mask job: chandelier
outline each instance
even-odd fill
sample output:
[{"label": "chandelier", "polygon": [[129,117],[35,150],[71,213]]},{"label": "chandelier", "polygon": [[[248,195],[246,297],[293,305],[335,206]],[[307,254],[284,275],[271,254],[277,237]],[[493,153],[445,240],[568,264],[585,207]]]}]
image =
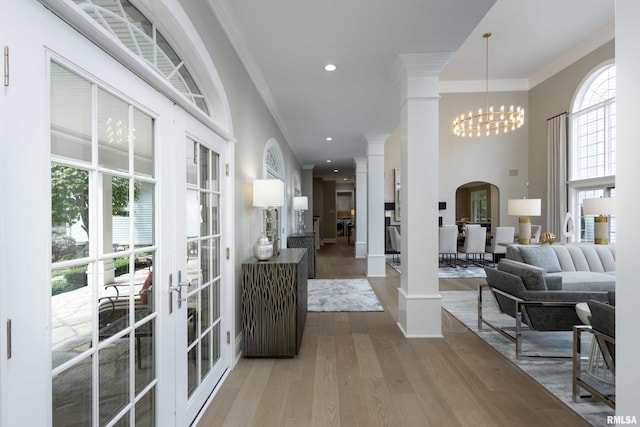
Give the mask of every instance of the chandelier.
[{"label": "chandelier", "polygon": [[453,130],[455,135],[466,137],[479,136],[483,133],[488,136],[492,132],[499,134],[501,130],[504,133],[521,127],[524,123],[524,109],[519,106],[516,109],[512,104],[507,111],[503,105],[495,112],[493,106],[489,106],[488,99],[489,37],[491,37],[491,33],[485,33],[483,36],[486,41],[485,96],[485,109],[480,108],[475,116],[471,110],[467,115],[463,114],[453,120]]}]

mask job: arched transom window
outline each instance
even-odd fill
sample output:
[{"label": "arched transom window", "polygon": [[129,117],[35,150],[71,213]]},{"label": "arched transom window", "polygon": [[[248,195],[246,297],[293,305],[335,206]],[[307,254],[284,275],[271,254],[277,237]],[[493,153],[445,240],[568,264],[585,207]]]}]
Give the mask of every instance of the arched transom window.
[{"label": "arched transom window", "polygon": [[152,22],[127,0],[73,0],[83,11],[104,28],[116,37],[133,53],[143,59],[155,69],[178,91],[193,104],[209,116],[209,110],[204,97],[186,66],[184,62]]}]

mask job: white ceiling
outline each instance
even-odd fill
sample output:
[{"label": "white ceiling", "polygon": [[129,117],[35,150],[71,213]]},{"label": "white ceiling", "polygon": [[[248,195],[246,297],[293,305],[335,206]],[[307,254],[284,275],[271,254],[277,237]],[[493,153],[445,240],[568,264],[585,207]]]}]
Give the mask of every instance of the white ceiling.
[{"label": "white ceiling", "polygon": [[[355,157],[366,157],[366,135],[388,134],[399,124],[400,90],[391,70],[399,54],[456,52],[441,73],[441,92],[484,90],[485,52],[483,33],[490,32],[490,89],[526,90],[607,41],[613,38],[614,0],[400,0],[326,0],[322,1],[208,0],[279,125],[287,141],[303,165],[314,165],[314,175],[327,175],[352,181]],[[335,63],[338,69],[330,74],[322,69],[326,63]],[[327,136],[334,137],[332,142],[324,141]]]}]

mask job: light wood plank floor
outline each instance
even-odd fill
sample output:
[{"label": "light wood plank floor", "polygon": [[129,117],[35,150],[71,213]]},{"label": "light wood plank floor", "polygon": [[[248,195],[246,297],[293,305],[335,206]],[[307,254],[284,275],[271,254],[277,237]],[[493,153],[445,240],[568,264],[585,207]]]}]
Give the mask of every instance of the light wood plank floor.
[{"label": "light wood plank floor", "polygon": [[[241,359],[230,373],[201,419],[199,426],[408,426],[589,426],[584,420],[471,332],[443,309],[443,339],[404,339],[397,325],[399,274],[388,266],[387,277],[369,279],[385,311],[370,313],[309,313],[299,356],[292,359]],[[365,261],[353,258],[353,247],[340,240],[335,244],[325,245],[317,254],[317,278],[365,277]],[[440,279],[440,290],[474,290],[482,279]]]}]

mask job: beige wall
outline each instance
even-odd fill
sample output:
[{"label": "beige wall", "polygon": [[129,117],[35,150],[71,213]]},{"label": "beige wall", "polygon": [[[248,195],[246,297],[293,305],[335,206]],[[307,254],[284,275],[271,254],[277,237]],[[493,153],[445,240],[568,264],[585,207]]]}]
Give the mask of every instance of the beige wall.
[{"label": "beige wall", "polygon": [[563,112],[569,111],[576,91],[583,79],[598,65],[615,58],[615,44],[612,40],[541,83],[529,91],[529,110],[528,115],[529,137],[529,150],[528,154],[530,175],[530,197],[542,198],[542,217],[537,221],[532,221],[543,225],[543,230],[546,230],[546,214],[547,172],[546,168],[547,156],[547,119]]}]

